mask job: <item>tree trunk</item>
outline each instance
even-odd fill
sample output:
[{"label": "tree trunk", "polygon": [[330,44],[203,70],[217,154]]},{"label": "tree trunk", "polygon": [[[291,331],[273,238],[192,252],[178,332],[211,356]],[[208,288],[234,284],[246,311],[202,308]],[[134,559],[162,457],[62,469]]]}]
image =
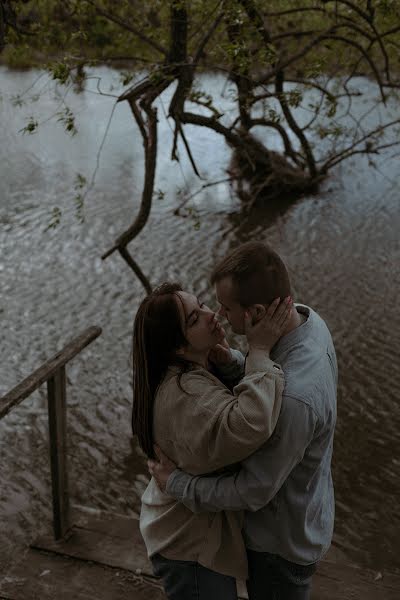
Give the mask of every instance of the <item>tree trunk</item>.
[{"label": "tree trunk", "polygon": [[278,198],[298,197],[306,193],[316,193],[321,179],[317,177],[313,178],[304,170],[292,164],[285,155],[269,150],[250,133],[246,132],[242,137],[243,145],[234,147],[228,172],[233,178],[235,189],[241,200],[251,208],[258,206]]}]

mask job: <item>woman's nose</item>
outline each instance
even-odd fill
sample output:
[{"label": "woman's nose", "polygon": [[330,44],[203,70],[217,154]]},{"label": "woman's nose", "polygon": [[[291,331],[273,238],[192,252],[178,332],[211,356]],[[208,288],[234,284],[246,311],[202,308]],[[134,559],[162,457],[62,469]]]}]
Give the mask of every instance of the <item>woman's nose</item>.
[{"label": "woman's nose", "polygon": [[212,321],[216,320],[216,315],[215,311],[214,311],[208,307],[207,308],[208,316],[210,321],[212,322]]}]

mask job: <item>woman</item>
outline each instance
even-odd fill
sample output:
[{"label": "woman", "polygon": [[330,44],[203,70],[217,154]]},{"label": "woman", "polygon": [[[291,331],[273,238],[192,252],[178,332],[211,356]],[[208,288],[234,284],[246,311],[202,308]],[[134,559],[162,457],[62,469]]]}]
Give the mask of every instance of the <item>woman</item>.
[{"label": "woman", "polygon": [[[144,452],[153,459],[155,442],[181,468],[193,474],[202,474],[214,471],[241,461],[257,449],[271,436],[279,414],[284,383],[282,370],[269,359],[269,351],[284,330],[291,311],[291,299],[279,304],[279,299],[272,303],[263,319],[254,325],[247,314],[245,327],[249,349],[244,377],[232,392],[215,376],[209,358],[216,348],[227,348],[224,331],[213,312],[194,296],[182,290],[179,284],[165,283],[143,300],[135,318],[133,340],[133,429]],[[198,598],[232,600],[237,598],[235,577],[245,579],[247,575],[247,560],[241,533],[242,513],[228,512],[194,514],[176,500],[161,492],[152,478],[142,498],[140,528],[156,575],[162,577],[166,595],[171,600]]]}]

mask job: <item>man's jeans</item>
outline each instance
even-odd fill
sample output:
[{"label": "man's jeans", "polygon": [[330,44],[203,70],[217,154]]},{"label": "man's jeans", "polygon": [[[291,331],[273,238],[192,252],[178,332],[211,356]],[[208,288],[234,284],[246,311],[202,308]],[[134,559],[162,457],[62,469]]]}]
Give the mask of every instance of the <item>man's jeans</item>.
[{"label": "man's jeans", "polygon": [[162,579],[163,584],[166,595],[169,600],[237,600],[236,582],[235,578],[223,575],[208,569],[196,562],[167,559],[158,553],[150,558],[153,566],[154,574]]},{"label": "man's jeans", "polygon": [[311,580],[316,568],[316,564],[309,565],[305,566],[287,561],[277,555],[266,553],[247,550],[249,573],[249,578],[247,585],[249,600],[309,600],[311,591]]}]

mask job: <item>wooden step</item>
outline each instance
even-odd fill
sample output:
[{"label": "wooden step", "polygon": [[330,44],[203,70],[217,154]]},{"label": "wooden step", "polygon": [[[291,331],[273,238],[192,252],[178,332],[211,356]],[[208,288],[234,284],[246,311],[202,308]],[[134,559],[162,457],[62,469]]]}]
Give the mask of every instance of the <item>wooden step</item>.
[{"label": "wooden step", "polygon": [[[0,582],[0,599],[15,600],[114,600],[130,598],[134,600],[165,600],[160,583],[153,575],[136,519],[95,511],[80,510],[73,513],[74,526],[64,540],[57,542],[49,535],[39,538]],[[331,560],[335,555],[331,551],[327,560],[321,561],[313,585],[312,600],[400,600],[400,574],[378,573],[347,564],[343,561]],[[247,598],[243,583],[239,583],[240,598]]]}]

